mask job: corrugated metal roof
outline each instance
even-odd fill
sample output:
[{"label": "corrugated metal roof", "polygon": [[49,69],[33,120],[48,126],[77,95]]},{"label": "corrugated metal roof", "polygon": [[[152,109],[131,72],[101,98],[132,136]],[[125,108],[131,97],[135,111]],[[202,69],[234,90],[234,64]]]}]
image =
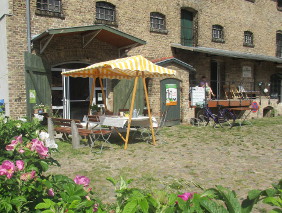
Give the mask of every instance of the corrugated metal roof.
[{"label": "corrugated metal roof", "polygon": [[278,63],[282,63],[282,58],[278,58],[276,57],[263,55],[246,53],[234,51],[225,50],[212,48],[202,47],[198,47],[184,46],[180,44],[176,44],[175,43],[171,44],[171,47],[182,49],[190,51],[200,52],[209,54],[214,55],[229,57],[238,58],[255,60],[266,61],[274,62]]},{"label": "corrugated metal roof", "polygon": [[192,66],[176,58],[172,57],[168,57],[164,58],[156,59],[152,60],[152,62],[158,65],[162,65],[173,62],[178,64],[190,70],[191,71],[196,71],[196,69]]}]

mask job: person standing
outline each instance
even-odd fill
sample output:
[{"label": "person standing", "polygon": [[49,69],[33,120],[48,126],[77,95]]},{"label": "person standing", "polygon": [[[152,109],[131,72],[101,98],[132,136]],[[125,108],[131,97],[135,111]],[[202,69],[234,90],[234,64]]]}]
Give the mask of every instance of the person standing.
[{"label": "person standing", "polygon": [[206,79],[206,76],[202,76],[202,80],[200,82],[199,86],[205,88],[206,94],[206,95],[210,100],[211,98],[211,96],[215,97],[215,95],[212,90],[210,86],[209,87],[208,83]]}]

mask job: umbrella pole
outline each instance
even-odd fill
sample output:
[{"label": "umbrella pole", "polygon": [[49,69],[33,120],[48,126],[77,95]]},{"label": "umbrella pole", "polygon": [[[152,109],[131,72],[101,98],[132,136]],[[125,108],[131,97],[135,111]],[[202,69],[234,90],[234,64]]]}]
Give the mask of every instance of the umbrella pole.
[{"label": "umbrella pole", "polygon": [[127,131],[125,143],[124,149],[126,150],[127,148],[128,141],[129,139],[130,129],[132,117],[134,105],[135,98],[137,89],[138,81],[138,71],[136,71],[136,76],[134,81],[134,85],[132,97],[130,109],[130,112],[128,122]]},{"label": "umbrella pole", "polygon": [[154,130],[152,121],[152,117],[150,107],[147,88],[146,86],[146,82],[145,79],[144,72],[142,72],[142,78],[144,90],[146,102],[147,104],[148,113],[150,122],[150,125],[152,137],[152,141],[153,145],[156,145]]},{"label": "umbrella pole", "polygon": [[107,110],[106,99],[106,97],[104,91],[103,83],[101,78],[99,78],[99,80],[102,92],[103,103],[105,107],[105,112]]},{"label": "umbrella pole", "polygon": [[95,78],[91,78],[93,79],[92,84],[90,96],[90,102],[88,111],[88,115],[90,115],[91,111],[90,107],[92,106],[94,94],[96,79],[96,77],[93,77]]}]

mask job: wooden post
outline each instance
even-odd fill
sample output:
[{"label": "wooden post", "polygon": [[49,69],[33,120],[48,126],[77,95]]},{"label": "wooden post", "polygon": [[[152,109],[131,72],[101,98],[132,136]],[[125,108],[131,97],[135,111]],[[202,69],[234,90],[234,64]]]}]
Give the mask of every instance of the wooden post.
[{"label": "wooden post", "polygon": [[106,99],[106,97],[104,91],[103,83],[101,78],[99,76],[100,87],[101,85],[102,95],[103,101],[105,108],[105,110],[107,110]]},{"label": "wooden post", "polygon": [[152,137],[152,141],[153,145],[156,145],[154,130],[152,121],[152,117],[150,107],[147,88],[146,86],[146,82],[145,79],[144,72],[142,72],[142,78],[144,90],[146,102],[147,104],[148,113],[150,122],[150,125]]},{"label": "wooden post", "polygon": [[136,76],[134,81],[134,85],[132,97],[131,103],[129,116],[127,130],[126,139],[124,148],[126,151],[128,142],[129,139],[130,129],[132,117],[133,112],[134,104],[136,93],[138,82],[138,71],[136,71]]},{"label": "wooden post", "polygon": [[72,141],[72,145],[73,149],[76,149],[80,147],[80,136],[78,132],[78,130],[76,124],[74,120],[72,120],[71,123],[71,127]]},{"label": "wooden post", "polygon": [[90,96],[90,102],[88,112],[89,116],[91,114],[91,110],[90,107],[92,106],[94,94],[96,79],[96,77],[93,77],[95,78],[91,78],[93,79],[92,84]]}]

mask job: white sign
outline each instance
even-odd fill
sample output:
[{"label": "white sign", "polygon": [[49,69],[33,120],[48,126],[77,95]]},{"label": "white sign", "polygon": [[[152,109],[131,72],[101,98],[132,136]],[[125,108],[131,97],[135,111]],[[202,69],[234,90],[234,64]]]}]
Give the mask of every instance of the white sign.
[{"label": "white sign", "polygon": [[197,103],[199,104],[203,104],[205,101],[205,88],[203,87],[192,87],[191,90],[191,105],[196,107]]},{"label": "white sign", "polygon": [[242,77],[247,78],[251,78],[252,76],[252,68],[249,66],[243,66],[242,69]]}]

